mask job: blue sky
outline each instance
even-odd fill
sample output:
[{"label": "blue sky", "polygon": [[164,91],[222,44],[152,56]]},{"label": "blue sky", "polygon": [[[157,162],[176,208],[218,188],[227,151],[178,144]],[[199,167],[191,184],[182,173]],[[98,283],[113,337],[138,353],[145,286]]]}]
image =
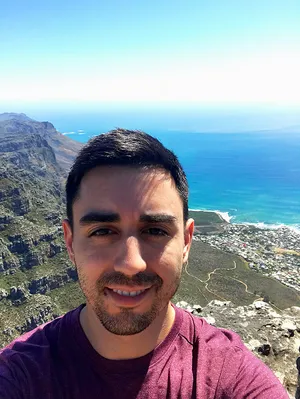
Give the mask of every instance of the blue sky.
[{"label": "blue sky", "polygon": [[143,107],[152,104],[163,104],[167,106],[188,106],[198,104],[208,107],[268,107],[294,109],[300,108],[300,1],[255,0],[247,1],[220,0],[210,1],[195,0],[109,1],[27,1],[12,1],[1,4],[0,25],[0,108],[20,111],[30,107],[48,107],[54,104],[58,107],[92,107],[98,104],[123,105],[138,104]]}]

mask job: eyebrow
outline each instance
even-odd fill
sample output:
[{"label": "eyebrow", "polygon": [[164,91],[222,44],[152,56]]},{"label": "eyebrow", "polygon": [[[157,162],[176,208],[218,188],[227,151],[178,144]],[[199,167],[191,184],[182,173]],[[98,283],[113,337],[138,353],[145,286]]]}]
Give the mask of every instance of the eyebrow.
[{"label": "eyebrow", "polygon": [[119,214],[111,212],[105,212],[99,211],[97,212],[91,212],[83,216],[79,221],[80,225],[84,225],[93,223],[97,222],[108,223],[115,222],[119,222],[120,218]]},{"label": "eyebrow", "polygon": [[[83,216],[79,221],[80,225],[85,225],[97,222],[103,223],[107,223],[120,222],[121,219],[119,213],[100,211],[95,212],[90,212]],[[163,213],[157,214],[144,214],[140,216],[140,222],[153,223],[167,223],[171,224],[177,221],[176,217],[172,215]]]},{"label": "eyebrow", "polygon": [[175,216],[168,214],[162,213],[158,213],[160,214],[144,214],[140,216],[140,220],[141,222],[156,223],[173,223],[177,221],[177,219]]}]

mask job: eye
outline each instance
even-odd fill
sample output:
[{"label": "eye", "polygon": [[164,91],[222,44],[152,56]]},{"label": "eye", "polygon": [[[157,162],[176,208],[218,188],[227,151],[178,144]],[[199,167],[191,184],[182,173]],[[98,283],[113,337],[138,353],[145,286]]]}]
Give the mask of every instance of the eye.
[{"label": "eye", "polygon": [[168,233],[164,230],[160,228],[152,227],[149,228],[144,230],[144,233],[154,236],[168,236]]},{"label": "eye", "polygon": [[108,228],[102,228],[98,229],[89,234],[90,238],[92,236],[106,236],[111,235],[116,233],[112,230]]}]

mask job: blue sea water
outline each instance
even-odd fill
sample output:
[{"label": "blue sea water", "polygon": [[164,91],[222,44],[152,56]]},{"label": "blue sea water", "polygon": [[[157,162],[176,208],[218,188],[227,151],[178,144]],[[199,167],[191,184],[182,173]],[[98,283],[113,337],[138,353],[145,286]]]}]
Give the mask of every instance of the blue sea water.
[{"label": "blue sea water", "polygon": [[[166,130],[160,131],[154,128],[148,128],[147,132],[158,138],[165,145],[176,153],[186,172],[190,188],[189,208],[194,209],[218,210],[222,212],[228,212],[232,222],[249,223],[282,224],[290,225],[300,228],[300,133],[292,133],[271,131],[246,133],[197,133],[189,131]],[[101,127],[101,123],[85,125],[84,120],[79,124],[78,119],[76,125],[64,123],[56,127],[71,138],[81,142],[86,142],[95,135],[108,130],[106,125]]]}]

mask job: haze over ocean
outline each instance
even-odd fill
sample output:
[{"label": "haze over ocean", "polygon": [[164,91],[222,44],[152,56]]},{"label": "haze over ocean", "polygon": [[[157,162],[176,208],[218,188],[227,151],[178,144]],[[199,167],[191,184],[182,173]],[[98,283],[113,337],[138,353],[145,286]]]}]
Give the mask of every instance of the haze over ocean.
[{"label": "haze over ocean", "polygon": [[[2,41],[0,71],[0,112],[22,112],[39,121],[50,120],[61,133],[71,133],[73,139],[85,142],[89,137],[109,130],[117,126],[144,130],[158,137],[179,156],[187,172],[190,185],[190,208],[228,211],[233,221],[244,222],[281,223],[300,226],[300,27],[300,0],[206,1],[152,0],[151,2],[114,0],[109,2],[95,0],[64,2],[56,0],[46,3],[36,0],[27,2],[16,0],[12,2],[4,2],[0,19],[0,35],[6,39]],[[299,126],[293,135],[281,128]],[[267,129],[268,133],[243,133]]]},{"label": "haze over ocean", "polygon": [[[218,210],[222,212],[228,212],[232,222],[247,223],[283,224],[300,228],[300,130],[293,133],[288,129],[253,132],[202,133],[186,130],[171,128],[159,129],[152,123],[143,128],[141,119],[136,123],[121,120],[129,128],[137,128],[142,129],[160,139],[166,146],[174,151],[182,163],[187,174],[190,188],[190,198],[189,205],[190,209],[197,209]],[[56,128],[73,139],[85,143],[90,137],[113,128],[111,121],[88,118],[63,119],[58,117],[53,119]]]}]

